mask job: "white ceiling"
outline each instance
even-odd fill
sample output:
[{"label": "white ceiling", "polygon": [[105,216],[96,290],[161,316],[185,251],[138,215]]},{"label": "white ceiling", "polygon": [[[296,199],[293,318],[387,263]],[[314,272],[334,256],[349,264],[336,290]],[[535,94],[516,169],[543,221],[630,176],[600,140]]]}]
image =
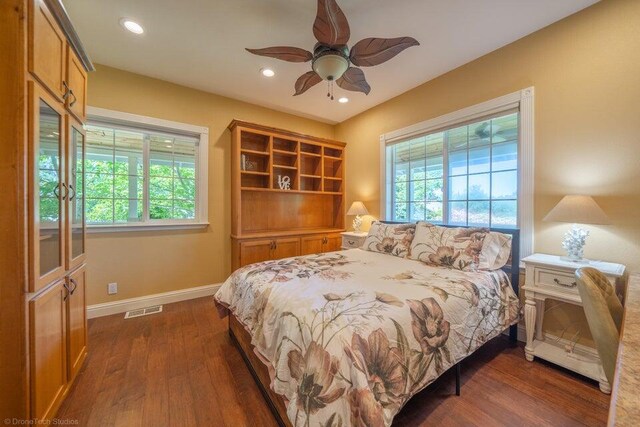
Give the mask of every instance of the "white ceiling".
[{"label": "white ceiling", "polygon": [[[336,98],[345,94],[351,101],[345,105],[326,99],[326,84],[319,84],[300,96],[293,97],[293,85],[298,76],[310,70],[310,63],[290,63],[253,55],[245,51],[245,47],[258,48],[279,45],[289,45],[312,50],[316,41],[311,31],[316,11],[316,0],[62,0],[89,54],[94,62],[296,114],[332,123],[340,122],[440,75],[591,5],[595,0],[337,0],[349,20],[351,31],[350,46],[364,37],[384,37],[413,36],[422,45],[410,48],[388,62],[378,66],[362,68],[372,89],[369,96],[336,88]],[[123,30],[118,23],[121,17],[133,18],[145,28],[144,36],[136,36]],[[274,68],[276,76],[267,80],[258,73],[262,67]]]}]

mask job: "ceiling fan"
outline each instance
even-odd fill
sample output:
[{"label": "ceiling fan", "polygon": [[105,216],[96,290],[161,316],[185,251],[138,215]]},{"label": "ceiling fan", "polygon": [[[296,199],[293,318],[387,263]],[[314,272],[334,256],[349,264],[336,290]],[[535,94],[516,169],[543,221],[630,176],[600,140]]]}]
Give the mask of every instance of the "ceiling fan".
[{"label": "ceiling fan", "polygon": [[356,67],[366,67],[379,65],[391,59],[404,50],[410,47],[420,45],[413,37],[401,37],[388,39],[382,38],[366,38],[353,45],[350,50],[347,44],[350,37],[350,29],[346,16],[334,0],[318,0],[317,9],[317,14],[313,27],[313,33],[318,41],[314,48],[313,53],[301,48],[284,46],[278,46],[259,49],[245,49],[253,54],[270,57],[290,62],[305,62],[312,61],[312,70],[299,77],[295,84],[295,92],[294,96],[302,94],[310,88],[324,80],[328,82],[329,90],[327,96],[333,99],[333,81],[344,90],[361,92],[368,95],[371,89],[362,70]]}]

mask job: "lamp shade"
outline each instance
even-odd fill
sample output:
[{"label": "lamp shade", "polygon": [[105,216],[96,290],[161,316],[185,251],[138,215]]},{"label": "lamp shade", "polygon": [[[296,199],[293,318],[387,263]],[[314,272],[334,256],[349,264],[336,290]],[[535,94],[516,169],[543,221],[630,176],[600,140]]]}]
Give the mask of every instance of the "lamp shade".
[{"label": "lamp shade", "polygon": [[594,200],[591,196],[577,195],[566,195],[543,219],[543,221],[562,222],[581,224],[598,224],[605,225],[611,223],[609,218]]},{"label": "lamp shade", "polygon": [[359,201],[354,201],[347,212],[347,215],[368,215],[368,212],[366,208],[363,203]]}]

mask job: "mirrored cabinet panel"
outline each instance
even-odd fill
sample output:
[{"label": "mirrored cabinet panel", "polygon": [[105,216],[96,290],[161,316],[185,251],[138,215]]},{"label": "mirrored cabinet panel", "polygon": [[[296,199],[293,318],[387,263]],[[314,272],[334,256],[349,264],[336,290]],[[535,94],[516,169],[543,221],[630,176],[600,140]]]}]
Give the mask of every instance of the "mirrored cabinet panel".
[{"label": "mirrored cabinet panel", "polygon": [[85,138],[85,132],[81,124],[68,116],[69,125],[67,133],[68,137],[68,143],[67,148],[68,168],[67,183],[68,181],[67,213],[69,232],[69,238],[67,244],[67,269],[72,269],[81,264],[84,260],[85,246],[85,201],[84,178]]},{"label": "mirrored cabinet panel", "polygon": [[40,275],[44,275],[63,265],[60,254],[61,238],[61,192],[63,192],[62,183],[60,131],[61,127],[61,116],[41,99],[40,104],[40,138],[38,162],[39,201],[40,231],[39,237],[40,243]]},{"label": "mirrored cabinet panel", "polygon": [[54,280],[63,276],[64,270],[64,237],[65,221],[64,204],[69,191],[65,183],[64,144],[64,127],[63,123],[64,113],[52,97],[36,86],[32,86],[32,102],[31,117],[33,125],[31,134],[29,151],[32,155],[33,199],[31,203],[33,220],[31,236],[34,240],[31,253],[32,269],[31,291],[36,291]]}]

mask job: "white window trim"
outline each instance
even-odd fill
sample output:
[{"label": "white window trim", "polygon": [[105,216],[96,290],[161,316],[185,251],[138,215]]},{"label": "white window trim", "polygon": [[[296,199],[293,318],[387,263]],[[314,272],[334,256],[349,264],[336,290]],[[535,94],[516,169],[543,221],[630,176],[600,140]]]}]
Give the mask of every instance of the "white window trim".
[{"label": "white window trim", "polygon": [[380,136],[380,215],[382,219],[387,219],[387,173],[386,148],[389,144],[479,118],[515,108],[519,108],[520,114],[520,136],[518,173],[519,199],[518,203],[520,238],[520,253],[522,258],[533,253],[534,241],[534,223],[533,219],[534,209],[533,201],[534,185],[534,87],[529,87],[519,91],[409,126]]},{"label": "white window trim", "polygon": [[135,223],[125,224],[87,224],[87,232],[92,233],[134,231],[172,230],[204,228],[209,225],[208,218],[208,162],[209,128],[161,119],[112,110],[87,106],[87,121],[96,120],[101,120],[123,125],[143,126],[160,131],[188,133],[199,137],[198,158],[198,184],[196,188],[197,210],[195,220],[157,220],[140,224]]}]

